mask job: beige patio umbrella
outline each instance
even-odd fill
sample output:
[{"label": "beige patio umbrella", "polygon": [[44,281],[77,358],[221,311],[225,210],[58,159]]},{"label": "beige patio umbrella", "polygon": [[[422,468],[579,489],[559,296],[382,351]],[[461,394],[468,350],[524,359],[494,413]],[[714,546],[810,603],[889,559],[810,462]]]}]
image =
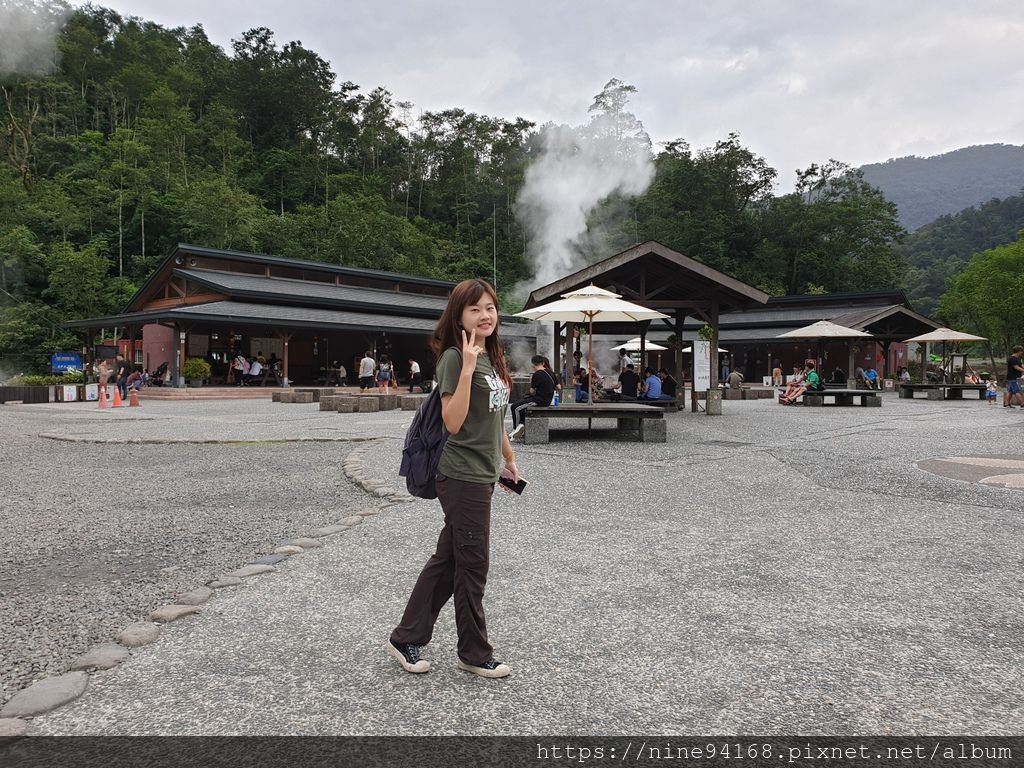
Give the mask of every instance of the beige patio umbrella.
[{"label": "beige patio umbrella", "polygon": [[[775,338],[810,339],[818,339],[818,356],[819,364],[823,357],[823,347],[825,339],[841,339],[872,338],[871,334],[834,323],[827,320],[821,320],[809,325],[781,334]],[[854,364],[852,347],[850,353],[848,376],[852,376],[853,362]]]},{"label": "beige patio umbrella", "polygon": [[925,381],[925,363],[928,343],[942,343],[942,363],[943,376],[945,380],[946,362],[946,344],[951,343],[955,344],[961,342],[984,341],[988,338],[953,330],[948,328],[942,327],[921,335],[905,340],[905,343],[915,342],[925,345],[922,357],[922,381]]},{"label": "beige patio umbrella", "polygon": [[668,318],[665,314],[621,299],[620,295],[597,287],[592,284],[584,288],[564,294],[561,299],[518,313],[514,316],[540,321],[587,323],[589,327],[588,340],[588,360],[592,361],[593,322],[637,322]]}]

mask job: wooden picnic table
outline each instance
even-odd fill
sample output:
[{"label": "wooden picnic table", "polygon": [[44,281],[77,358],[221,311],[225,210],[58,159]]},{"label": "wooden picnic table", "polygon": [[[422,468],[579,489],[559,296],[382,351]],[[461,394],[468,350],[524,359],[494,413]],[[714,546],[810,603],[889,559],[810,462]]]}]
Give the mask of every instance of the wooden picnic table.
[{"label": "wooden picnic table", "polygon": [[656,406],[637,403],[601,403],[571,403],[552,406],[530,408],[526,413],[524,441],[528,444],[548,443],[550,438],[550,423],[551,419],[586,418],[588,423],[588,431],[592,431],[593,419],[615,419],[618,426],[611,432],[622,437],[637,435],[634,439],[643,442],[667,442],[667,432],[663,409]]}]

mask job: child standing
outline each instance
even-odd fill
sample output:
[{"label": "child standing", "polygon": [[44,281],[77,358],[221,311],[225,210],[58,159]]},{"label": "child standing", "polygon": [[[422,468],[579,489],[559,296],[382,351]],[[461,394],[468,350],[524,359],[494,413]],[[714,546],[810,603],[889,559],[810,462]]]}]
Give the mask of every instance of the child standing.
[{"label": "child standing", "polygon": [[986,383],[986,396],[988,405],[991,406],[995,405],[998,394],[998,388],[995,378],[989,377]]}]

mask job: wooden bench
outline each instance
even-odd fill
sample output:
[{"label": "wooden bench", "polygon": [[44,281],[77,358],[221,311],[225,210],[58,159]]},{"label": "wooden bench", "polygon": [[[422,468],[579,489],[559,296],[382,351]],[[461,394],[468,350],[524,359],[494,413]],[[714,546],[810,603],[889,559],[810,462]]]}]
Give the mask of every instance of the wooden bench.
[{"label": "wooden bench", "polygon": [[659,407],[667,412],[678,412],[680,408],[679,402],[675,399],[667,399],[649,400],[641,398],[627,399],[615,399],[611,397],[603,397],[595,401],[595,404],[600,405],[639,404]]},{"label": "wooden bench", "polygon": [[641,442],[667,442],[667,431],[663,408],[637,403],[579,403],[542,407],[534,407],[526,411],[524,441],[528,444],[548,443],[550,438],[550,423],[552,419],[587,418],[589,432],[592,428],[593,419],[615,419],[617,423],[616,429],[611,431],[618,436],[629,437]]},{"label": "wooden bench", "polygon": [[[815,391],[807,391],[802,394],[799,399],[803,406],[821,407],[827,405],[826,400],[831,399],[834,406],[852,406],[856,405],[870,407],[880,407],[882,403],[879,391],[852,389],[826,389]],[[779,402],[783,403],[783,396],[779,395]]]},{"label": "wooden bench", "polygon": [[899,397],[905,399],[913,399],[916,393],[920,391],[925,391],[929,400],[943,400],[964,399],[964,393],[970,391],[976,392],[979,400],[985,399],[986,385],[982,384],[949,384],[927,383],[899,383]]}]

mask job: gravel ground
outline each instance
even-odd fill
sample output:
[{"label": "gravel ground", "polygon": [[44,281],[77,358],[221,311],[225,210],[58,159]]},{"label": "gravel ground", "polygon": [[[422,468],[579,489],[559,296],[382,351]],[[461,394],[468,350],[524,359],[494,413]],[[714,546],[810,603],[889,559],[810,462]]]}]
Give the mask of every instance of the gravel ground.
[{"label": "gravel ground", "polygon": [[[439,529],[440,511],[432,501],[395,505],[274,574],[217,595],[201,615],[173,623],[156,644],[135,650],[125,665],[90,676],[89,689],[76,701],[30,722],[35,734],[310,734],[337,735],[688,733],[923,734],[1024,734],[1024,556],[1024,492],[931,474],[917,464],[935,458],[997,453],[1017,462],[1024,458],[1013,437],[1024,427],[1024,414],[973,402],[902,401],[887,395],[883,408],[784,408],[769,401],[725,402],[723,416],[671,414],[666,444],[624,444],[579,431],[543,446],[518,446],[520,469],[532,482],[523,498],[496,493],[487,599],[488,630],[498,655],[515,669],[506,681],[486,682],[455,670],[452,606],[443,610],[427,654],[435,668],[425,676],[405,675],[381,649]],[[224,434],[262,423],[261,434],[301,434],[314,426],[354,437],[380,436],[356,448],[368,473],[396,486],[397,444],[410,414],[322,416],[296,406],[267,406],[201,412]],[[154,422],[132,427],[150,434],[203,434],[204,425],[153,409]],[[216,468],[239,448],[189,446]],[[331,450],[331,444],[265,446],[273,456]],[[288,484],[310,500],[335,490],[303,488],[305,475]],[[54,408],[18,411],[37,428]],[[267,474],[254,463],[236,468],[252,484]],[[35,531],[18,532],[7,524],[21,556]],[[77,471],[47,460],[60,477]],[[68,423],[65,434],[86,430]]]},{"label": "gravel ground", "polygon": [[[197,437],[255,439],[244,405],[235,412],[235,422],[221,410],[207,410],[190,419],[120,416],[117,424],[79,407],[67,411],[13,406],[0,408],[0,467],[0,495],[4,500],[0,521],[0,705],[36,679],[63,672],[71,661],[98,642],[111,642],[118,631],[173,598],[269,552],[283,540],[335,522],[366,505],[366,495],[347,480],[339,469],[353,442],[323,442],[212,445],[182,444],[97,444],[40,439],[40,432],[96,439],[123,439],[131,435],[182,440]],[[299,425],[259,427],[274,439],[286,439]]]}]

